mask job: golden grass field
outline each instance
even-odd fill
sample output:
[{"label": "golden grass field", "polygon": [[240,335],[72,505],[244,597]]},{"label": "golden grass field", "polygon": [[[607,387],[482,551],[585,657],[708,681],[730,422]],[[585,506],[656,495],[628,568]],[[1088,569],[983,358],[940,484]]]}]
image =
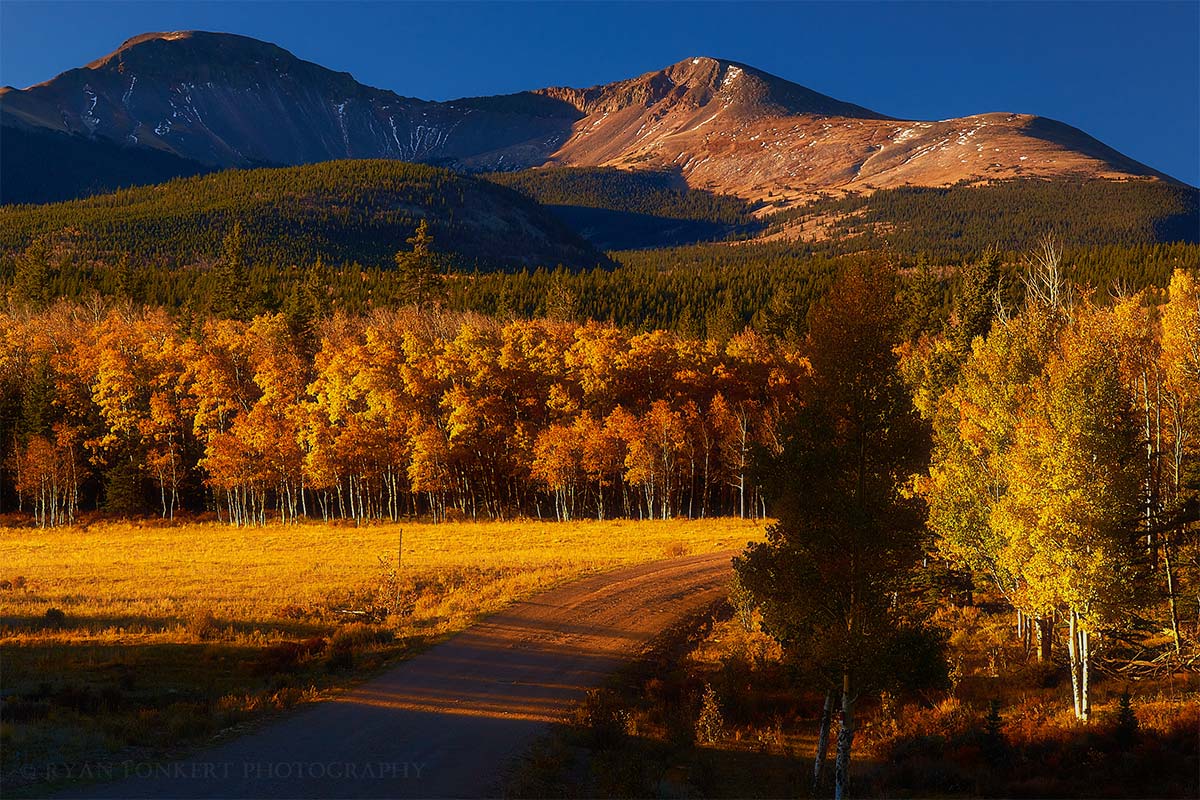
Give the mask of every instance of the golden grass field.
[{"label": "golden grass field", "polygon": [[[33,790],[76,773],[80,764],[122,757],[154,758],[176,747],[205,741],[265,712],[315,698],[455,631],[515,600],[588,572],[680,555],[738,549],[763,534],[763,522],[717,519],[697,521],[517,522],[378,525],[352,528],[317,524],[237,529],[215,523],[171,526],[106,523],[64,529],[0,528],[0,652],[5,708],[0,740],[6,789]],[[402,533],[402,563],[396,563]]]}]

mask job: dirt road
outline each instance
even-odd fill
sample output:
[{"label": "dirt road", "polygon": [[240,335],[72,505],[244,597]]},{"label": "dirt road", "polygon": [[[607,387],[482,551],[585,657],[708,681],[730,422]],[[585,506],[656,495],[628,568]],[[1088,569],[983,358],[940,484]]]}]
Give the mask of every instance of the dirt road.
[{"label": "dirt road", "polygon": [[657,634],[692,611],[719,598],[729,577],[732,552],[674,559],[625,568],[581,579],[517,604],[340,697],[290,714],[258,731],[181,762],[163,765],[123,765],[118,782],[89,787],[77,796],[104,797],[474,797],[495,795],[502,768],[583,696]]}]

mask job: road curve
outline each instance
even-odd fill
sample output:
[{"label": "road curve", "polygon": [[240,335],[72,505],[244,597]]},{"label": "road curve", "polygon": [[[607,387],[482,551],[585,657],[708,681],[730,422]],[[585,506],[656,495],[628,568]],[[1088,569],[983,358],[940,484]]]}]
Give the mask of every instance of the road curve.
[{"label": "road curve", "polygon": [[76,796],[182,798],[300,797],[344,798],[393,797],[477,797],[497,794],[501,769],[584,696],[662,630],[721,596],[730,573],[731,551],[626,567],[576,580],[514,605],[337,698],[302,709],[251,733],[183,761],[164,765],[126,765],[120,781],[82,788]]}]

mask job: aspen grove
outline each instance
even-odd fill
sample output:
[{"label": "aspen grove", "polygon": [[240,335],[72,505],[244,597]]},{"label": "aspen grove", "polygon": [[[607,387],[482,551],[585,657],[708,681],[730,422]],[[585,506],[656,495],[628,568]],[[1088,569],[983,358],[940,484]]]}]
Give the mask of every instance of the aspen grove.
[{"label": "aspen grove", "polygon": [[82,508],[173,517],[178,509],[208,510],[236,526],[310,518],[370,521],[408,516],[502,518],[521,515],[554,518],[762,516],[765,500],[749,475],[754,450],[773,447],[778,426],[794,405],[795,385],[806,369],[804,359],[747,330],[721,345],[661,331],[633,335],[610,325],[539,320],[503,323],[479,315],[403,309],[363,317],[333,316],[298,336],[284,315],[261,315],[250,320],[210,319],[190,326],[161,309],[102,310],[64,303],[46,310],[0,313],[0,384],[3,388],[3,502],[47,525],[70,523]]},{"label": "aspen grove", "polygon": [[956,347],[953,336],[927,337],[906,347],[907,369],[918,385],[917,404],[933,425],[934,448],[929,472],[917,484],[929,507],[928,527],[941,554],[999,592],[1016,611],[1018,635],[1028,639],[1039,660],[1050,661],[1055,629],[1064,632],[1075,716],[1086,722],[1091,714],[1090,683],[1097,654],[1123,638],[1149,608],[1165,606],[1165,627],[1175,659],[1187,653],[1180,607],[1186,596],[1194,614],[1200,550],[1197,546],[1197,398],[1200,391],[1200,291],[1194,273],[1177,270],[1166,290],[1149,289],[1099,302],[1093,293],[1067,283],[1060,272],[1060,252],[1049,240],[1031,257],[1025,279],[1025,304],[1011,315],[1001,307],[989,327]]}]

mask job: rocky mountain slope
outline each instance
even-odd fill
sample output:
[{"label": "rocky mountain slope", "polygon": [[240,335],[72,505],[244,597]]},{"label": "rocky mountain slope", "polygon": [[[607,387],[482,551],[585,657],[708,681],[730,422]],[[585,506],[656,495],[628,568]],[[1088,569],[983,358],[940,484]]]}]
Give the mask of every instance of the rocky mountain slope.
[{"label": "rocky mountain slope", "polygon": [[178,32],[145,34],[129,40],[110,55],[26,89],[0,88],[0,124],[35,129],[49,129],[119,143],[132,150],[153,149],[212,166],[287,165],[346,158],[384,158],[431,163],[468,171],[516,169],[547,165],[673,170],[691,186],[750,199],[797,200],[825,191],[863,191],[907,185],[934,186],[1012,177],[1167,178],[1076,129],[1050,119],[1014,113],[993,113],[940,121],[900,121],[824,95],[738,63],[700,56],[632,79],[587,89],[556,87],[510,95],[431,103],[360,84],[350,76],[300,59],[274,45],[230,33]]}]

